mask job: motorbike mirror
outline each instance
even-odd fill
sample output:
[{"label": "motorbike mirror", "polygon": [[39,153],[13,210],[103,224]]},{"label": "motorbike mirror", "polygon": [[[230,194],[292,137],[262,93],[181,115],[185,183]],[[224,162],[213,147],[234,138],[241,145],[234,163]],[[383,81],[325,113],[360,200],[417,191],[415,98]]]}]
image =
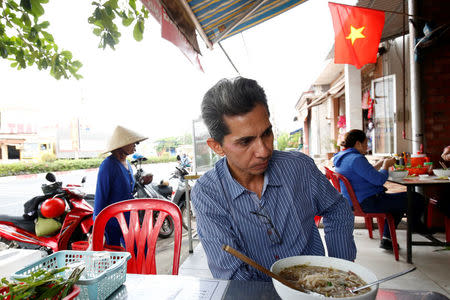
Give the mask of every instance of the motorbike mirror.
[{"label": "motorbike mirror", "polygon": [[81,181],[82,185],[83,184],[86,182],[86,176],[83,176],[82,180]]},{"label": "motorbike mirror", "polygon": [[45,178],[50,182],[56,182],[56,178],[54,174],[52,173],[47,173]]}]

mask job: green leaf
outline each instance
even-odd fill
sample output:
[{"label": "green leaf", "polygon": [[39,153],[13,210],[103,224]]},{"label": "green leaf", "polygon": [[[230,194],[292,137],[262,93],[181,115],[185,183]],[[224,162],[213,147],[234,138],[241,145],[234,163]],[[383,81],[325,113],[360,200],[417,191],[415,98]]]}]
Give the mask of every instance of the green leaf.
[{"label": "green leaf", "polygon": [[108,45],[113,49],[115,49],[114,47],[116,43],[114,39],[111,34],[107,33],[104,37],[104,48],[107,44]]},{"label": "green leaf", "polygon": [[136,1],[134,0],[129,0],[129,4],[131,8],[135,11],[136,11]]},{"label": "green leaf", "polygon": [[101,19],[102,17],[101,10],[98,6],[94,11],[93,15],[96,20]]},{"label": "green leaf", "polygon": [[41,32],[46,41],[53,43],[54,41],[54,40],[53,36],[49,33],[45,31],[41,30]]},{"label": "green leaf", "polygon": [[24,24],[26,25],[24,26],[30,27],[31,25],[31,21],[27,13],[23,13],[21,19],[23,23]]},{"label": "green leaf", "polygon": [[133,36],[136,41],[141,41],[143,38],[144,24],[142,20],[138,20],[135,25],[133,31]]},{"label": "green leaf", "polygon": [[62,50],[61,55],[69,60],[73,59],[72,58],[72,53],[69,51],[63,51]]},{"label": "green leaf", "polygon": [[3,44],[1,47],[0,45],[0,54],[2,57],[2,58],[6,59],[8,56],[8,52],[6,48],[5,46],[4,48]]},{"label": "green leaf", "polygon": [[39,17],[43,15],[45,11],[41,5],[39,0],[30,0],[31,2],[31,12],[35,17]]},{"label": "green leaf", "polygon": [[130,25],[131,25],[134,20],[134,18],[132,17],[128,18],[123,18],[122,20],[122,24],[127,27]]},{"label": "green leaf", "polygon": [[106,2],[105,5],[106,7],[107,3],[112,9],[116,9],[120,8],[118,6],[118,0],[110,0]]},{"label": "green leaf", "polygon": [[39,24],[37,25],[42,29],[47,28],[50,24],[48,21],[45,21]]},{"label": "green leaf", "polygon": [[24,25],[22,20],[16,17],[12,17],[14,18],[11,18],[11,22],[15,24],[20,27],[24,27],[22,26]]},{"label": "green leaf", "polygon": [[30,0],[21,0],[20,2],[20,6],[24,8],[25,10],[30,11],[32,7],[31,2]]},{"label": "green leaf", "polygon": [[93,31],[94,34],[98,36],[100,36],[103,30],[100,28],[94,28]]}]

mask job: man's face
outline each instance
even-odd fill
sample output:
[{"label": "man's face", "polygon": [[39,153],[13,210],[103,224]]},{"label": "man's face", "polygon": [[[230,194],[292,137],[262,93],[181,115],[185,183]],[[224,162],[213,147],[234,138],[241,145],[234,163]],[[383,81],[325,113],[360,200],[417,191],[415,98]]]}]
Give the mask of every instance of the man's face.
[{"label": "man's face", "polygon": [[268,113],[263,105],[257,105],[254,109],[245,115],[235,116],[225,116],[224,120],[230,131],[225,137],[222,145],[215,141],[207,144],[218,154],[222,156],[226,155],[230,170],[234,178],[239,179],[263,174],[267,167],[273,151],[273,137],[272,126],[269,120]]}]

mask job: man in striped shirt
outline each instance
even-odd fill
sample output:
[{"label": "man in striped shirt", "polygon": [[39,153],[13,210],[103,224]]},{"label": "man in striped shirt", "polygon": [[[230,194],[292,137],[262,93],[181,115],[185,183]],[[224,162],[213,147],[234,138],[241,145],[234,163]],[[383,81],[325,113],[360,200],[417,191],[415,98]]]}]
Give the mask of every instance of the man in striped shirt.
[{"label": "man in striped shirt", "polygon": [[273,132],[265,92],[254,80],[238,77],[234,79],[222,79],[205,94],[202,104],[202,116],[211,136],[207,141],[208,146],[217,154],[223,158],[216,163],[214,168],[203,175],[197,182],[192,191],[192,201],[197,213],[197,230],[206,253],[210,270],[215,278],[239,280],[258,280],[269,281],[270,278],[222,250],[222,245],[229,245],[268,268],[277,260],[285,257],[299,255],[325,255],[325,250],[318,230],[314,222],[314,216],[318,215],[323,216],[324,231],[328,255],[353,261],[357,255],[353,237],[354,216],[348,202],[335,190],[310,157],[298,152],[284,152],[273,150]]}]

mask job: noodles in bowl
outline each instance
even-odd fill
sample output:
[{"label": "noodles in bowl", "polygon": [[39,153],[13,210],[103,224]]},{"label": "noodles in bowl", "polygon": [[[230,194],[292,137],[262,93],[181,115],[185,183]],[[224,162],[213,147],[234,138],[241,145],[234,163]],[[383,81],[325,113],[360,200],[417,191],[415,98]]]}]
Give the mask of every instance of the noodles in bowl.
[{"label": "noodles in bowl", "polygon": [[[308,264],[304,264],[302,265],[297,265],[285,268],[278,274],[285,279],[293,281],[302,288],[325,296],[330,296],[338,298],[353,296],[354,294],[347,290],[349,288],[355,288],[368,284],[357,275],[351,271],[346,272],[332,268],[306,265]],[[363,294],[369,292],[369,288],[356,292],[358,294]]]},{"label": "noodles in bowl", "polygon": [[296,256],[282,259],[274,263],[270,270],[286,279],[294,281],[299,287],[314,292],[308,294],[291,288],[274,279],[273,280],[274,287],[279,295],[283,300],[298,299],[308,299],[312,300],[319,299],[329,299],[333,298],[361,300],[369,300],[375,299],[378,289],[378,285],[373,286],[354,294],[345,289],[359,286],[358,287],[377,280],[375,274],[369,270],[359,265],[349,261],[330,257],[318,256]]}]

